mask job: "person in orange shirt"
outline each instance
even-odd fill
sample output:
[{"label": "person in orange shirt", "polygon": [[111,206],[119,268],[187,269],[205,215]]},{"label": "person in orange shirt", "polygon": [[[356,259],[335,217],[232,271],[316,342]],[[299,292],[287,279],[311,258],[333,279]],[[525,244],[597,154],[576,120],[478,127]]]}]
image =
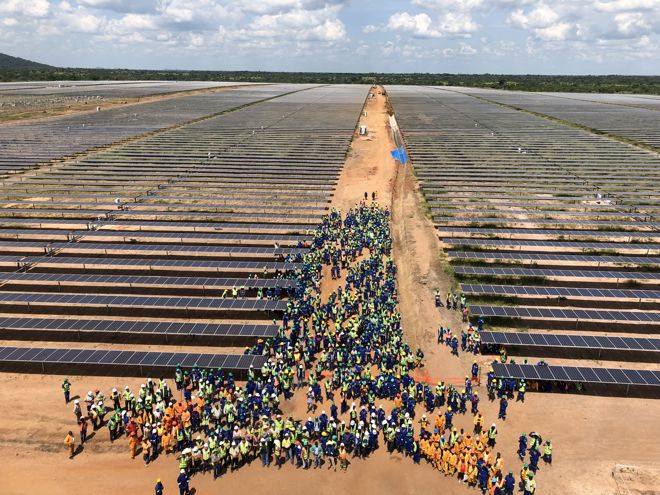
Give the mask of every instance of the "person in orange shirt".
[{"label": "person in orange shirt", "polygon": [[191,424],[191,416],[190,411],[186,410],[182,413],[181,417],[181,421],[184,428],[188,428]]},{"label": "person in orange shirt", "polygon": [[467,467],[466,454],[462,454],[459,456],[458,467],[459,479],[463,481],[466,479]]},{"label": "person in orange shirt", "polygon": [[449,463],[450,459],[450,455],[449,448],[447,447],[446,446],[444,450],[443,448],[442,459],[442,470],[446,476],[450,473]]},{"label": "person in orange shirt", "polygon": [[471,463],[468,467],[467,472],[467,481],[469,486],[476,486],[477,481],[477,477],[478,471],[476,465]]},{"label": "person in orange shirt", "polygon": [[72,432],[70,431],[69,431],[66,436],[64,442],[67,446],[69,451],[69,459],[73,459],[75,454],[75,438]]},{"label": "person in orange shirt", "polygon": [[493,465],[493,468],[496,474],[497,472],[501,473],[503,468],[503,460],[501,456],[501,453],[497,452],[496,458]]},{"label": "person in orange shirt", "polygon": [[172,439],[171,432],[169,429],[165,428],[162,433],[161,440],[161,445],[164,453],[167,454],[171,453],[172,449]]},{"label": "person in orange shirt", "polygon": [[433,453],[432,463],[433,463],[434,468],[438,470],[439,472],[442,468],[442,450],[438,448],[436,448]]},{"label": "person in orange shirt", "polygon": [[458,456],[454,453],[450,453],[449,458],[449,472],[450,476],[454,476],[456,472],[458,467]]},{"label": "person in orange shirt", "polygon": [[129,439],[129,446],[131,453],[131,459],[135,459],[135,458],[137,454],[137,448],[139,441],[139,440],[136,434],[135,436],[130,436]]}]

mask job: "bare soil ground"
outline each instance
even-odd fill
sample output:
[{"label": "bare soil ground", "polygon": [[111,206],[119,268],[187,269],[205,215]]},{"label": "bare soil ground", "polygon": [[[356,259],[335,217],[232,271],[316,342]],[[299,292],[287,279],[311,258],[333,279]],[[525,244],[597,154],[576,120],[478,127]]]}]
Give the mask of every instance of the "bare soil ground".
[{"label": "bare soil ground", "polygon": [[[660,403],[654,400],[529,393],[525,404],[511,403],[507,422],[498,421],[499,435],[496,450],[501,452],[507,468],[518,474],[521,465],[516,456],[518,434],[535,430],[553,441],[555,462],[552,467],[540,466],[537,493],[595,495],[616,494],[647,495],[660,493],[660,476],[657,470]],[[105,428],[93,436],[74,460],[68,460],[63,442],[67,430],[76,427],[71,405],[65,407],[60,389],[61,376],[0,374],[0,493],[6,495],[45,493],[54,495],[67,494],[151,493],[156,478],[161,477],[168,495],[176,492],[176,460],[162,456],[147,468],[138,460],[131,460],[124,438],[111,445]],[[436,345],[436,329],[440,324],[460,330],[462,326],[458,313],[435,309],[433,291],[438,286],[444,295],[453,282],[445,271],[437,235],[425,211],[416,180],[408,167],[399,167],[390,157],[391,144],[383,95],[378,95],[365,106],[368,114],[361,122],[369,127],[369,136],[356,138],[339,183],[333,205],[344,210],[362,200],[364,192],[376,191],[381,204],[392,208],[394,247],[404,328],[411,345],[424,349],[427,368],[419,375],[460,385],[472,362],[473,356],[451,357],[447,348]],[[455,479],[446,478],[423,462],[420,467],[396,454],[391,456],[382,448],[367,460],[353,462],[347,473],[319,470],[299,471],[288,465],[281,470],[261,468],[257,463],[214,481],[210,475],[194,477],[191,484],[198,494],[221,493],[289,494],[293,490],[325,494],[478,494]],[[135,388],[144,380],[106,377],[68,377],[73,381],[72,395],[84,396],[90,389]],[[292,401],[283,405],[284,413],[305,418],[305,395],[298,392]],[[497,406],[482,399],[481,408],[488,424],[497,417]],[[612,476],[616,464],[633,465],[635,470]],[[457,425],[472,430],[472,416],[457,417]],[[322,290],[328,293],[334,286],[328,276]],[[478,360],[485,368],[489,359],[479,356]],[[477,390],[485,400],[485,388]]]}]

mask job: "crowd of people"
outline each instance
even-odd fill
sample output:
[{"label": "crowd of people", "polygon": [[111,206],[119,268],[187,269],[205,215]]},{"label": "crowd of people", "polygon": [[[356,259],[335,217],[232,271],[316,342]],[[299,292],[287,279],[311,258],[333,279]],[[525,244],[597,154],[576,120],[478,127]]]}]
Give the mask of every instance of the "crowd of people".
[{"label": "crowd of people", "polygon": [[[298,285],[288,294],[287,307],[277,336],[249,348],[246,352],[268,356],[261,370],[249,369],[245,383],[238,386],[232,373],[214,369],[176,369],[173,389],[166,380],[146,380],[137,391],[113,389],[109,397],[94,389],[85,398],[85,412],[77,400],[73,409],[81,431],[90,419],[94,430],[107,426],[112,443],[125,436],[133,459],[140,453],[146,465],[161,455],[174,455],[178,461],[180,494],[188,493],[190,476],[206,472],[218,477],[253,462],[280,468],[287,462],[301,469],[348,469],[352,458],[366,458],[383,444],[390,452],[398,451],[416,463],[426,460],[441,472],[496,495],[512,493],[512,472],[505,472],[501,453],[495,452],[497,425],[484,428],[484,419],[479,410],[479,394],[472,389],[480,373],[474,367],[461,390],[439,381],[435,386],[414,379],[410,372],[423,364],[423,352],[411,348],[404,338],[398,304],[388,210],[364,202],[343,216],[333,209],[314,231],[309,252],[295,255],[301,266],[293,275]],[[279,401],[291,399],[298,388],[307,395],[307,420],[283,415]],[[323,266],[329,266],[333,279],[340,279],[339,286],[323,301],[320,283]],[[475,419],[473,435],[454,425],[454,414],[467,414],[468,404]],[[522,483],[526,493],[534,493],[535,483],[532,476]],[[425,415],[438,413],[432,425]],[[426,412],[419,418],[420,408]]]}]

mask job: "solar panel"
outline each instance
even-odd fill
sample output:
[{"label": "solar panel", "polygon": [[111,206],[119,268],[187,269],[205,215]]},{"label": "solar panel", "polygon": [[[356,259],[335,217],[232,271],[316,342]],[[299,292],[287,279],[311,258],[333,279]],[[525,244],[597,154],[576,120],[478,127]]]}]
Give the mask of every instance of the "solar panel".
[{"label": "solar panel", "polygon": [[618,311],[596,310],[575,310],[568,308],[544,308],[524,307],[492,306],[476,305],[470,307],[471,312],[476,315],[487,317],[528,318],[526,317],[536,318],[540,317],[549,319],[564,320],[578,320],[617,321],[634,323],[647,321],[648,322],[660,322],[660,312],[642,311]]},{"label": "solar panel", "polygon": [[495,362],[492,367],[497,378],[523,378],[528,380],[556,381],[616,385],[633,385],[660,386],[660,371],[636,370],[612,368],[575,367],[543,365],[520,365],[504,364]]}]

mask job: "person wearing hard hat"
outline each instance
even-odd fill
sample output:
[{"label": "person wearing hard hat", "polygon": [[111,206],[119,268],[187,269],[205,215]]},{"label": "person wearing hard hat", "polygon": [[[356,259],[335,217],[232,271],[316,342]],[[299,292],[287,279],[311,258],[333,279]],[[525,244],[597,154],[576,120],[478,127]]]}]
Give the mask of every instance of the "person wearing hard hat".
[{"label": "person wearing hard hat", "polygon": [[532,495],[535,493],[536,487],[536,482],[534,478],[534,474],[531,472],[527,474],[527,477],[524,484],[524,495]]},{"label": "person wearing hard hat", "polygon": [[164,486],[163,485],[160,478],[156,480],[156,483],[154,489],[155,495],[163,495]]},{"label": "person wearing hard hat", "polygon": [[179,486],[180,495],[187,495],[190,493],[189,486],[189,478],[186,473],[186,469],[181,469],[177,480],[178,488]]},{"label": "person wearing hard hat", "polygon": [[68,379],[68,378],[65,377],[61,386],[62,389],[64,394],[65,402],[67,404],[69,403],[70,399],[70,389],[71,385]]},{"label": "person wearing hard hat", "polygon": [[487,435],[488,438],[487,445],[491,447],[494,447],[496,443],[497,430],[496,425],[494,422],[488,430]]},{"label": "person wearing hard hat", "polygon": [[64,442],[67,447],[69,451],[69,459],[73,459],[75,454],[75,438],[72,433],[73,432],[69,431],[66,436]]},{"label": "person wearing hard hat", "polygon": [[550,440],[547,440],[545,443],[544,448],[543,461],[548,464],[552,464],[552,444]]}]

